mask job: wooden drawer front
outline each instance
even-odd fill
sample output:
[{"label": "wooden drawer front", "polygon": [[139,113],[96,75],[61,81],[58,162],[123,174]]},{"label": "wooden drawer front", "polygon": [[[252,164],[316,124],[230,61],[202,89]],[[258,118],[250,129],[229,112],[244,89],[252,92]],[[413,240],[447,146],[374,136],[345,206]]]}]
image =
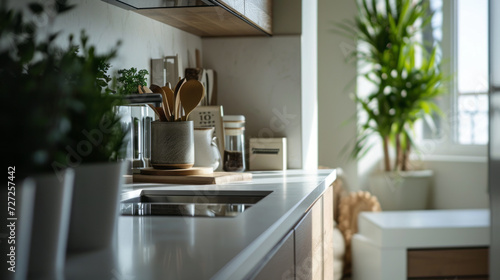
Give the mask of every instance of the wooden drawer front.
[{"label": "wooden drawer front", "polygon": [[314,280],[323,278],[323,261],[322,238],[322,201],[320,198],[297,225],[295,229],[295,279],[300,280]]},{"label": "wooden drawer front", "polygon": [[[421,277],[451,277],[470,276],[466,279],[487,279],[489,266],[488,248],[465,248],[461,249],[436,249],[414,250],[408,250],[407,256],[408,264],[408,278],[413,279],[417,279]],[[453,279],[461,279],[459,278],[450,278]],[[476,278],[469,278],[471,277],[478,277]]]},{"label": "wooden drawer front", "polygon": [[429,278],[430,277],[420,278],[410,278],[408,279],[415,280],[462,280],[460,279],[467,280],[489,280],[489,278],[487,277],[483,277],[479,278],[475,277],[471,278],[466,276],[462,277],[458,277],[452,276],[450,277],[436,277],[438,278],[433,277]]},{"label": "wooden drawer front", "polygon": [[323,196],[323,279],[334,279],[334,272],[333,268],[334,262],[333,233],[334,227],[333,220],[334,222],[333,213],[333,186],[329,186],[329,187]]}]

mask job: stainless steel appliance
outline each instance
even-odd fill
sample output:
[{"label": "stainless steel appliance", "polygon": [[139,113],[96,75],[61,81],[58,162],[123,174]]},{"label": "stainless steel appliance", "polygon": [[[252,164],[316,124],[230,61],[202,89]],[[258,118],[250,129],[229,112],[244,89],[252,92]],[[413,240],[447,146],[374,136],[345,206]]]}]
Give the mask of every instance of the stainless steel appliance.
[{"label": "stainless steel appliance", "polygon": [[151,141],[150,137],[151,123],[155,117],[154,112],[146,104],[153,104],[155,107],[159,107],[162,101],[161,94],[131,94],[133,95],[124,96],[128,104],[116,107],[121,117],[122,125],[128,129],[127,139],[129,142],[126,153],[125,160],[130,162],[129,174],[139,171],[140,168],[150,167],[151,151]]}]

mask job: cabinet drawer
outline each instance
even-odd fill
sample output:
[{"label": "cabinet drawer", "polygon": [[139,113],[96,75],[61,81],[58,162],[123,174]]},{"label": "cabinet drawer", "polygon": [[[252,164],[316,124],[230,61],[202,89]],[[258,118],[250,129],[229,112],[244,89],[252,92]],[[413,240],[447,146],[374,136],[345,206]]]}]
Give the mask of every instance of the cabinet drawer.
[{"label": "cabinet drawer", "polygon": [[323,277],[323,270],[322,229],[322,199],[320,198],[297,225],[295,229],[295,279],[305,280],[322,279]]},{"label": "cabinet drawer", "polygon": [[295,273],[294,264],[294,235],[292,230],[271,252],[263,261],[263,263],[258,271],[254,276],[250,277],[250,279],[255,280],[261,280],[276,279],[289,280],[294,278],[294,271]]},{"label": "cabinet drawer", "polygon": [[430,277],[439,277],[437,279],[444,279],[441,277],[459,277],[454,279],[460,279],[459,276],[468,276],[468,279],[488,279],[489,267],[488,248],[459,248],[455,249],[436,249],[408,250],[407,256],[408,264],[408,279],[418,279],[422,277],[427,277],[427,279],[435,279]]}]

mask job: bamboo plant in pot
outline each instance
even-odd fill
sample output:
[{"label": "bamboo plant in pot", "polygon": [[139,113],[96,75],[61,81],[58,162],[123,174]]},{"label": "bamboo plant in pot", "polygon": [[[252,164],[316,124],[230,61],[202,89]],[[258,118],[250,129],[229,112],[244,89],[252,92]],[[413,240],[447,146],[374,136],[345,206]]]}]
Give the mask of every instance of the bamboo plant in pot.
[{"label": "bamboo plant in pot", "polygon": [[358,136],[352,154],[356,159],[362,156],[372,147],[370,138],[375,135],[381,138],[383,151],[383,172],[376,173],[370,178],[371,190],[378,198],[384,210],[409,209],[422,209],[426,207],[432,170],[411,170],[410,152],[417,149],[414,139],[414,126],[417,121],[423,119],[432,125],[432,114],[441,112],[433,100],[444,94],[443,79],[437,54],[437,45],[432,46],[430,51],[426,49],[426,42],[418,41],[418,35],[431,23],[432,15],[429,11],[427,1],[402,0],[390,1],[375,1],[359,0],[358,5],[358,14],[353,25],[347,24],[340,24],[343,32],[354,36],[361,45],[355,53],[358,61],[368,66],[368,71],[359,74],[371,83],[374,89],[368,94],[359,92],[355,98],[358,108],[364,112],[365,116],[360,118]]}]

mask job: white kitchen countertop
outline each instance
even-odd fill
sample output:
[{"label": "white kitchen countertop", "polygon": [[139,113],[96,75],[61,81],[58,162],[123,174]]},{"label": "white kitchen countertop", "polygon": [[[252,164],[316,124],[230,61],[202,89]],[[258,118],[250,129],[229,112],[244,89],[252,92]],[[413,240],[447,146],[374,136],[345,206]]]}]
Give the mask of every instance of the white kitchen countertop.
[{"label": "white kitchen countertop", "polygon": [[335,170],[304,171],[299,169],[286,171],[254,172],[252,182],[237,182],[220,185],[177,185],[143,184],[126,185],[124,191],[161,189],[176,190],[194,190],[202,192],[206,190],[259,191],[273,191],[269,195],[247,210],[234,217],[212,218],[200,217],[120,216],[117,227],[117,238],[112,249],[73,256],[67,260],[66,269],[67,279],[221,279],[243,279],[259,262],[292,228],[301,218],[312,204],[319,198],[336,177]]}]

